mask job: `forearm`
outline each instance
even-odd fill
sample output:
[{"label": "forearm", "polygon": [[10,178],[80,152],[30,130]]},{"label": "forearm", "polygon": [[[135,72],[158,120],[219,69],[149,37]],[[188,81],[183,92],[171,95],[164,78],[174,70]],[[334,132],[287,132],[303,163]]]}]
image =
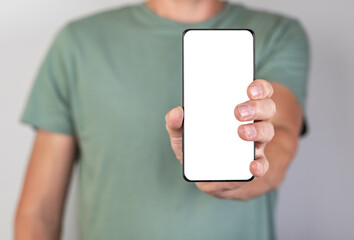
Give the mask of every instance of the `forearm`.
[{"label": "forearm", "polygon": [[15,219],[15,239],[19,240],[36,239],[40,240],[44,239],[52,240],[60,238],[61,223],[67,191],[73,166],[73,161],[75,153],[75,141],[74,137],[40,130],[37,133],[33,149],[27,169],[26,175]]},{"label": "forearm", "polygon": [[288,168],[291,162],[295,156],[297,149],[299,136],[294,134],[286,128],[281,126],[279,127],[275,127],[275,135],[272,141],[266,146],[265,151],[265,155],[267,156],[270,166],[269,171],[260,179],[264,178],[263,181],[265,181],[270,188],[270,190],[277,189],[281,184],[285,177]]},{"label": "forearm", "polygon": [[40,216],[43,214],[37,214],[26,212],[23,210],[19,210],[17,213],[15,223],[15,239],[18,240],[53,240],[60,239],[60,219],[55,220],[53,217],[49,218],[44,216]]}]

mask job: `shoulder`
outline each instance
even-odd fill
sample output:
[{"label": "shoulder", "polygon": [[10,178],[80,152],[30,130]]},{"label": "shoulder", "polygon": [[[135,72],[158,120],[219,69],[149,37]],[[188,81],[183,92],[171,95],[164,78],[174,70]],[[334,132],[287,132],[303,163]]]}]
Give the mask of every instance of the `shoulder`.
[{"label": "shoulder", "polygon": [[133,5],[129,5],[96,13],[87,15],[70,21],[62,28],[71,35],[75,35],[75,37],[95,37],[108,33],[114,29],[118,29],[125,26],[131,22],[134,18],[134,12],[138,5],[137,4]]},{"label": "shoulder", "polygon": [[234,11],[238,10],[240,13],[239,21],[241,21],[245,27],[252,29],[255,33],[256,38],[258,41],[258,43],[263,45],[262,48],[271,45],[279,45],[279,41],[284,42],[293,41],[291,40],[301,39],[301,41],[306,42],[307,38],[305,30],[303,26],[297,18],[280,13],[267,10],[262,10],[244,6],[245,5],[233,4]]},{"label": "shoulder", "polygon": [[[242,26],[250,28],[255,32],[256,37],[260,40],[265,41],[270,40],[270,38],[283,38],[290,35],[293,36],[299,35],[303,36],[305,35],[305,31],[303,26],[297,18],[282,13],[250,7],[240,4],[232,4],[233,10],[235,14],[239,16],[235,22],[242,22]],[[236,14],[237,10],[239,14]]]},{"label": "shoulder", "polygon": [[83,28],[87,27],[91,28],[95,26],[102,26],[102,24],[105,24],[118,21],[125,21],[133,16],[132,15],[132,14],[137,6],[138,5],[128,5],[121,7],[112,9],[96,13],[84,16],[77,19],[72,20],[70,23],[73,27],[79,28]]},{"label": "shoulder", "polygon": [[275,12],[267,10],[259,9],[242,5],[237,4],[233,6],[235,9],[239,8],[242,12],[242,16],[244,21],[252,25],[263,26],[261,27],[270,28],[279,27],[291,24],[298,22],[299,21],[295,18],[284,14],[283,13]]}]

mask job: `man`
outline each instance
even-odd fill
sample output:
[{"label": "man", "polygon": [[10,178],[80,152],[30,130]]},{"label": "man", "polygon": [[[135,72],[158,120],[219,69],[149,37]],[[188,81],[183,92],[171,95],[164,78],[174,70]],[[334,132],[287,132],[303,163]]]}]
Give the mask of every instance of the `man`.
[{"label": "man", "polygon": [[[35,82],[22,119],[37,129],[36,137],[16,217],[15,228],[16,239],[60,239],[62,214],[74,159],[79,159],[79,217],[80,239],[274,239],[274,207],[277,189],[285,177],[286,171],[295,154],[304,118],[303,110],[305,97],[308,65],[308,52],[306,35],[297,21],[280,15],[251,10],[241,5],[213,0],[148,0],[147,2],[101,13],[71,22],[59,32],[44,61]],[[181,105],[181,33],[188,28],[251,28],[256,34],[256,79],[247,89],[250,100],[235,107],[235,116],[239,121],[258,120],[240,127],[238,133],[245,141],[256,141],[256,160],[251,163],[250,169],[256,177],[252,182],[189,183],[183,180],[180,164],[175,157],[181,162],[181,138],[183,115]]]}]

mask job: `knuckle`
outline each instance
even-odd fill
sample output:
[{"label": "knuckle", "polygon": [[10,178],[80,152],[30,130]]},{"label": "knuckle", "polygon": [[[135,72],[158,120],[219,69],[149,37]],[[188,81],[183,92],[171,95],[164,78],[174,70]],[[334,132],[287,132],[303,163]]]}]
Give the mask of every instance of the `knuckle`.
[{"label": "knuckle", "polygon": [[268,81],[264,80],[265,88],[266,88],[267,96],[270,97],[273,93],[273,89],[272,84]]},{"label": "knuckle", "polygon": [[269,123],[270,127],[269,125],[270,130],[270,134],[271,140],[273,138],[275,133],[274,126],[273,124]]},{"label": "knuckle", "polygon": [[258,100],[255,104],[255,106],[256,112],[258,117],[266,119],[271,118],[276,113],[276,109],[275,102],[271,99],[267,99],[259,101]]},{"label": "knuckle", "polygon": [[266,135],[266,130],[265,132],[266,125],[264,123],[260,122],[257,125],[256,123],[257,135],[257,139],[263,139]]},{"label": "knuckle", "polygon": [[274,115],[276,112],[276,103],[271,99],[269,99],[272,111],[272,115]]},{"label": "knuckle", "polygon": [[265,160],[266,172],[269,170],[270,166],[269,161],[265,158],[264,157]]},{"label": "knuckle", "polygon": [[272,96],[274,92],[273,85],[270,83],[269,82],[270,86],[270,98]]},{"label": "knuckle", "polygon": [[273,124],[269,122],[265,122],[265,129],[267,130],[264,130],[264,135],[266,139],[270,141],[273,138],[274,134],[274,128]]},{"label": "knuckle", "polygon": [[268,95],[268,97],[271,97],[273,94],[273,88],[272,84],[268,81],[265,81],[267,85]]},{"label": "knuckle", "polygon": [[252,106],[253,106],[255,110],[255,114],[257,118],[261,118],[265,115],[264,102],[263,100],[258,100],[260,101],[252,101]]},{"label": "knuckle", "polygon": [[261,121],[263,122],[259,122],[256,124],[257,132],[257,139],[265,141],[269,141],[273,138],[274,134],[274,128],[273,124],[267,121]]}]

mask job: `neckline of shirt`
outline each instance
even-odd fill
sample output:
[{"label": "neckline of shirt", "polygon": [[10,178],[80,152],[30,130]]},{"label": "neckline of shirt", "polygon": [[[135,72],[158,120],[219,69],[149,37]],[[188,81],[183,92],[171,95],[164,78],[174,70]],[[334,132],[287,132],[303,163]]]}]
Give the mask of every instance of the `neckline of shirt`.
[{"label": "neckline of shirt", "polygon": [[200,22],[194,23],[184,23],[166,18],[159,15],[152,10],[143,2],[139,4],[137,6],[145,16],[147,18],[152,21],[156,22],[158,24],[177,27],[188,28],[200,28],[207,27],[218,21],[218,20],[223,18],[229,11],[231,7],[231,5],[228,1],[224,1],[224,4],[225,3],[223,7],[217,14],[210,18]]}]

